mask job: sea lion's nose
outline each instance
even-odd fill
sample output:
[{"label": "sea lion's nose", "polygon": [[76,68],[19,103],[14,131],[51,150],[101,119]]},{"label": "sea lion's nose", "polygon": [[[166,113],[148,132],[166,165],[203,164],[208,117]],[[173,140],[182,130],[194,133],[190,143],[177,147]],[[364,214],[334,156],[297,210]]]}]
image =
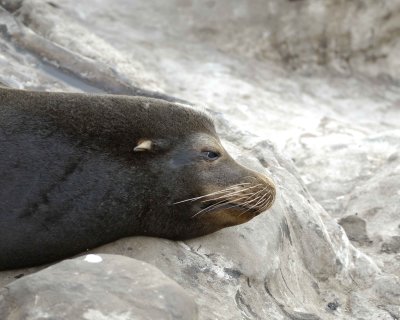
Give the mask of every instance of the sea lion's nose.
[{"label": "sea lion's nose", "polygon": [[260,189],[263,190],[264,194],[268,195],[269,200],[268,202],[263,209],[264,211],[272,207],[276,197],[276,186],[273,180],[269,177],[263,174],[257,173],[256,172],[256,176],[259,184],[261,184]]},{"label": "sea lion's nose", "polygon": [[266,185],[269,187],[271,192],[273,191],[274,194],[276,194],[276,187],[274,181],[269,177],[263,174],[260,174],[259,177],[264,183]]}]

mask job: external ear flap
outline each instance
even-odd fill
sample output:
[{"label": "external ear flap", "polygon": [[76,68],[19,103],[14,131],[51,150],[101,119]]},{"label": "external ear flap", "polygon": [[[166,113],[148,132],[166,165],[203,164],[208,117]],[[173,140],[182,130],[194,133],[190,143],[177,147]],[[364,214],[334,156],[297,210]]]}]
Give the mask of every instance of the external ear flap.
[{"label": "external ear flap", "polygon": [[135,153],[136,152],[151,151],[153,146],[153,144],[151,140],[139,140],[137,146],[133,149]]}]

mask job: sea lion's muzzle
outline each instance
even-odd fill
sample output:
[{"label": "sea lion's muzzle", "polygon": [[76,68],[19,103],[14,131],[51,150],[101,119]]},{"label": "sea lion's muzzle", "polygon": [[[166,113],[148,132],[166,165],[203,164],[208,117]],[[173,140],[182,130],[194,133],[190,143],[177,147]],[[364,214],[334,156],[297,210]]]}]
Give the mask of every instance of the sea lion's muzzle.
[{"label": "sea lion's muzzle", "polygon": [[[195,209],[190,218],[201,220],[210,225],[221,227],[236,225],[244,223],[250,220],[261,213],[267,210],[273,205],[276,195],[276,189],[272,180],[265,176],[243,167],[239,165],[240,169],[244,170],[245,175],[243,175],[239,182],[231,184],[224,188],[214,188],[205,194],[196,198],[188,199],[192,204]],[[188,200],[179,202],[180,203],[185,202]]]},{"label": "sea lion's muzzle", "polygon": [[250,179],[246,179],[246,182],[242,182],[216,192],[214,192],[202,199],[201,210],[191,217],[195,217],[206,213],[219,212],[223,211],[226,213],[228,212],[241,220],[247,217],[246,221],[255,216],[265,211],[271,207],[275,199],[276,193],[275,187],[272,181],[266,177],[257,174],[257,178]]}]

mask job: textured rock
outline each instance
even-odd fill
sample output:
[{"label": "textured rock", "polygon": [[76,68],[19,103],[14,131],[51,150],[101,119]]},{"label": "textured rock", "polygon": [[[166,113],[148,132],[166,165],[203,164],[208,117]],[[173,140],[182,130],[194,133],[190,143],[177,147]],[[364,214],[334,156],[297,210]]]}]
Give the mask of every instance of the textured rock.
[{"label": "textured rock", "polygon": [[[4,1],[4,8],[11,8],[15,15],[20,17],[20,21],[30,26],[31,30],[25,31],[23,26],[18,26],[22,30],[12,30],[18,44],[40,56],[47,58],[50,63],[70,72],[79,73],[82,78],[86,78],[93,83],[104,86],[110,90],[121,91],[140,85],[143,89],[159,89],[159,82],[152,80],[149,72],[145,72],[143,66],[133,57],[122,55],[109,44],[70,18],[62,12],[57,4],[48,1],[26,0],[24,1]],[[119,78],[122,69],[124,74]],[[101,53],[107,51],[107,56]],[[33,34],[32,30],[39,35]],[[39,36],[44,35],[45,39]],[[62,37],[57,36],[62,33]]]},{"label": "textured rock", "polygon": [[[298,144],[289,143],[289,148],[295,146],[292,151],[296,160],[296,165],[304,179],[308,188],[313,195],[344,228],[350,239],[365,252],[373,256],[378,263],[382,265],[384,269],[400,277],[399,251],[400,223],[400,161],[397,154],[400,149],[400,132],[396,130],[389,130],[378,133],[373,132],[381,130],[370,126],[362,131],[357,130],[352,132],[341,125],[337,131],[335,122],[330,119],[330,128],[325,130],[324,136],[320,134],[302,139],[302,147]],[[329,153],[329,159],[322,156]],[[400,120],[400,114],[395,116]]]},{"label": "textured rock", "polygon": [[[370,74],[380,73],[398,78],[398,41],[395,34],[398,23],[398,1],[365,4],[357,1],[328,2],[296,1],[279,2],[243,1],[230,2],[175,0],[174,5],[156,0],[143,2],[139,1],[89,2],[64,1],[55,8],[47,2],[37,0],[15,1],[7,0],[7,7],[16,2],[19,8],[4,25],[20,24],[20,29],[47,41],[48,49],[40,59],[14,47],[19,46],[38,54],[32,43],[14,40],[11,26],[1,40],[7,50],[2,51],[0,81],[10,85],[35,89],[92,90],[80,84],[81,79],[91,82],[95,90],[121,92],[121,78],[126,89],[131,85],[155,85],[178,97],[207,104],[215,116],[224,144],[239,161],[260,171],[272,174],[278,186],[278,197],[272,211],[246,224],[186,242],[175,242],[152,238],[129,238],[98,248],[94,252],[123,254],[151,263],[177,282],[194,297],[199,307],[199,319],[394,319],[399,315],[399,294],[400,256],[398,252],[399,198],[400,182],[398,178],[399,150],[400,88],[396,82],[381,78],[365,78],[356,73],[350,77],[334,76],[326,71],[313,72],[315,65],[328,65],[340,71],[358,70]],[[44,59],[70,73],[68,81],[39,66]],[[6,284],[16,276],[35,270],[12,270],[0,274],[0,284]],[[95,76],[85,74],[70,61],[75,61],[95,72]],[[288,67],[303,69],[309,76],[286,72]],[[374,61],[368,58],[381,52],[388,52]],[[59,46],[65,56],[54,53],[54,45]],[[270,61],[285,60],[284,68]],[[19,66],[18,61],[29,61],[28,66]],[[137,68],[136,59],[147,68]],[[31,69],[33,81],[25,75]],[[372,25],[376,36],[370,38]],[[117,72],[111,71],[115,63]],[[101,68],[97,73],[96,62]]]},{"label": "textured rock", "polygon": [[[70,0],[71,4],[66,6],[76,8],[82,21],[93,20],[96,14],[111,20],[114,26],[105,28],[115,28],[115,20],[109,18],[119,19],[127,16],[134,21],[136,27],[128,37],[133,40],[145,42],[145,37],[151,37],[153,41],[174,41],[179,38],[189,42],[204,42],[229,54],[233,53],[260,61],[275,61],[284,62],[286,67],[303,70],[308,73],[319,66],[327,66],[337,71],[348,73],[353,70],[373,75],[387,75],[399,79],[400,64],[398,58],[400,51],[399,33],[400,23],[400,0],[370,1],[337,1],[333,0],[319,1],[285,1],[275,0],[266,2],[262,0],[210,1],[205,2],[185,0],[175,0],[168,2],[157,0],[148,5],[138,1],[119,0],[121,7],[113,8],[113,12],[104,13],[103,6],[93,6],[88,9],[88,5]],[[139,32],[138,27],[144,27],[146,32]],[[114,34],[119,32],[114,29]]]},{"label": "textured rock", "polygon": [[125,257],[114,255],[88,255],[84,258],[78,258],[61,262],[34,274],[18,280],[0,290],[0,319],[7,320],[69,319],[101,320],[156,319],[197,319],[197,307],[192,298],[178,285],[154,267],[146,263]]},{"label": "textured rock", "polygon": [[343,218],[338,221],[338,222],[344,229],[349,239],[349,240],[357,242],[362,245],[366,245],[371,243],[371,241],[368,236],[367,234],[366,225],[366,221],[358,216],[359,215],[351,215]]}]

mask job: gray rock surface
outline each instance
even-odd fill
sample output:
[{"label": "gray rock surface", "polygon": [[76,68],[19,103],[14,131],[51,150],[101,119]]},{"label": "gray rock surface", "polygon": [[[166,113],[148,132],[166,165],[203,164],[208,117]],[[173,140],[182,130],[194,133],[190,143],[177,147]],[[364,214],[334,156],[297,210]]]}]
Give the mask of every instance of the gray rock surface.
[{"label": "gray rock surface", "polygon": [[[124,239],[94,250],[98,253],[118,253],[151,263],[180,284],[197,301],[200,319],[395,319],[400,316],[399,192],[400,109],[398,11],[400,1],[368,2],[343,1],[339,2],[281,1],[206,1],[174,0],[173,4],[155,0],[146,2],[125,0],[88,2],[68,0],[58,3],[35,0],[16,1],[2,0],[10,12],[0,11],[0,47],[0,82],[16,87],[51,90],[123,92],[137,86],[151,90],[161,90],[184,99],[207,104],[215,117],[225,145],[238,160],[256,170],[270,172],[278,186],[278,198],[272,210],[244,225],[226,229],[209,236],[182,242],[140,237]],[[36,271],[32,269],[0,273],[0,286],[11,282],[15,276]],[[39,39],[45,46],[34,45]]]},{"label": "gray rock surface", "polygon": [[52,319],[113,320],[138,319],[142,320],[159,319],[197,319],[197,307],[193,299],[176,283],[167,277],[156,268],[144,262],[117,255],[86,255],[88,256],[61,262],[36,273],[13,282],[0,290],[0,319],[27,320]]}]

